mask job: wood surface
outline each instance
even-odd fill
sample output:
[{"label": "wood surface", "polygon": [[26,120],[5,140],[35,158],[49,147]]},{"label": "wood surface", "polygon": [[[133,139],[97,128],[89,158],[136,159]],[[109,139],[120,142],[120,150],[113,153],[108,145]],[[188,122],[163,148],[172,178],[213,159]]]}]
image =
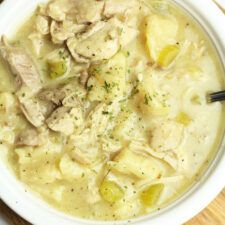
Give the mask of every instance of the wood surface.
[{"label": "wood surface", "polygon": [[[198,215],[196,216],[192,219],[184,224],[185,225],[225,225],[225,188],[218,197],[205,209]],[[0,211],[4,218],[8,223],[10,225],[30,225],[30,224],[20,217],[7,206],[0,200]],[[0,0],[0,4],[2,1],[4,0]],[[225,13],[224,9],[220,8],[224,11]]]}]

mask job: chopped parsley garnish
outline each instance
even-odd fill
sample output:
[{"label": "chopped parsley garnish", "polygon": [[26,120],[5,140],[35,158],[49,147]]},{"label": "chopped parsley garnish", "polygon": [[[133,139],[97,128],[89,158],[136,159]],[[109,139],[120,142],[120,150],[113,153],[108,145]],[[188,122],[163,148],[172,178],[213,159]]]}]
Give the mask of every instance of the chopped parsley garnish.
[{"label": "chopped parsley garnish", "polygon": [[138,90],[137,86],[135,86],[132,91],[130,97],[131,98],[137,94],[139,93],[139,88]]},{"label": "chopped parsley garnish", "polygon": [[96,73],[100,73],[101,71],[100,67],[96,67],[92,70]]},{"label": "chopped parsley garnish", "polygon": [[58,56],[64,60],[66,60],[66,56],[64,51],[60,50],[58,54],[60,55]]},{"label": "chopped parsley garnish", "polygon": [[145,102],[143,102],[147,105],[151,104],[150,103],[151,100],[152,102],[152,97],[148,94],[146,94],[145,97]]},{"label": "chopped parsley garnish", "polygon": [[111,88],[111,87],[110,83],[109,83],[105,81],[104,84],[104,86],[103,86],[107,93],[109,93],[109,92]]}]

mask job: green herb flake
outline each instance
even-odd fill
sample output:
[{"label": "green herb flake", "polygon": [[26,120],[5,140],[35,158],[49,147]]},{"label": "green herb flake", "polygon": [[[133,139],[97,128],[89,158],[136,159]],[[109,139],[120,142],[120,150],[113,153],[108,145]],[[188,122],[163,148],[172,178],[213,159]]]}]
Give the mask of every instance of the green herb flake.
[{"label": "green herb flake", "polygon": [[111,84],[105,81],[104,84],[103,88],[105,89],[107,93],[109,93],[112,87]]},{"label": "green herb flake", "polygon": [[152,100],[152,97],[148,94],[146,94],[145,97],[145,102],[143,102],[147,105],[149,105]]},{"label": "green herb flake", "polygon": [[93,69],[95,73],[100,73],[101,71],[100,67],[96,67]]}]

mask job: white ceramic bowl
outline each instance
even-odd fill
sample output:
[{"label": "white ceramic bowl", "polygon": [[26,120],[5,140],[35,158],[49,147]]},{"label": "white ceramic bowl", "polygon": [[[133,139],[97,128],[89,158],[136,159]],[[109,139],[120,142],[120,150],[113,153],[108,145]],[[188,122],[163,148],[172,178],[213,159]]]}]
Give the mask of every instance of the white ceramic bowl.
[{"label": "white ceramic bowl", "polygon": [[[219,151],[210,167],[200,181],[195,185],[185,194],[179,199],[164,209],[157,213],[134,220],[132,223],[139,225],[145,225],[149,224],[154,225],[176,225],[181,224],[194,216],[210,203],[222,189],[225,185],[225,181],[224,177],[225,171],[225,140],[224,140]],[[83,224],[106,225],[116,225],[130,223],[130,221],[116,222],[101,222],[81,220],[61,213],[50,207],[39,199],[29,193],[25,192],[25,187],[18,181],[14,177],[10,171],[4,163],[0,161],[0,196],[4,202],[21,216],[33,224],[38,225],[79,225]],[[225,17],[222,13],[211,0],[173,0],[187,10],[191,14],[195,17],[208,33],[215,45],[225,68],[225,31],[224,27],[225,21]],[[0,34],[12,35],[17,27],[21,24],[32,11],[38,3],[46,0],[5,0],[0,7]]]}]

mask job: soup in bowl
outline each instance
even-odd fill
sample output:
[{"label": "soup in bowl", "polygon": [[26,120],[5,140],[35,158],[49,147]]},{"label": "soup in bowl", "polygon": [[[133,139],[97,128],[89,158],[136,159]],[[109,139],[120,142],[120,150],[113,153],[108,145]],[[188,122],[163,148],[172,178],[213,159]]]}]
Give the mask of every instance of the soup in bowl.
[{"label": "soup in bowl", "polygon": [[39,5],[34,12],[12,36],[2,35],[0,46],[1,59],[0,64],[1,77],[0,88],[0,150],[2,156],[16,177],[25,185],[25,189],[34,193],[50,205],[67,214],[90,221],[125,221],[159,212],[183,194],[202,177],[203,172],[209,167],[221,143],[224,127],[224,109],[221,103],[208,103],[207,98],[208,93],[224,89],[223,68],[217,52],[211,41],[199,24],[181,8],[169,1],[149,0],[109,0],[105,1],[85,0],[54,0]]}]

